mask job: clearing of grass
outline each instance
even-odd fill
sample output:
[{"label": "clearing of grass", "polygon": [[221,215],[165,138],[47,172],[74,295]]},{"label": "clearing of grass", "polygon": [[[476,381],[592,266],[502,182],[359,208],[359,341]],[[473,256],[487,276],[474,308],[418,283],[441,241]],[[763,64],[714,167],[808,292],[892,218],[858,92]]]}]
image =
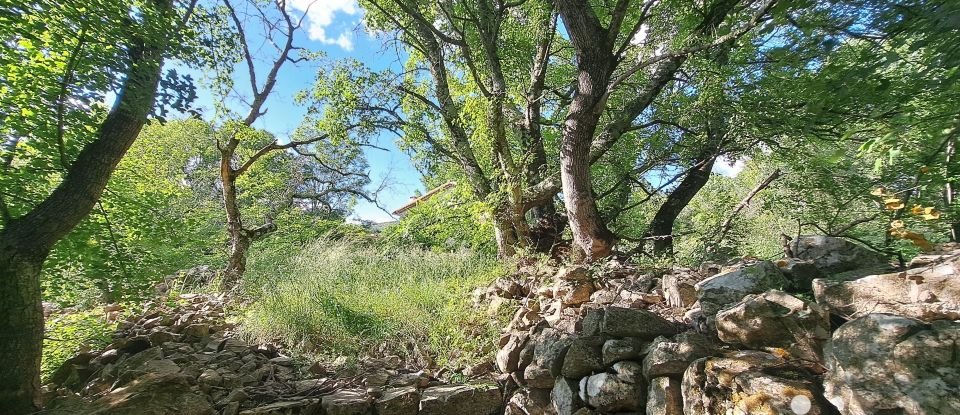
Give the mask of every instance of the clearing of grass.
[{"label": "clearing of grass", "polygon": [[467,252],[446,253],[407,248],[390,248],[344,241],[321,240],[306,245],[298,252],[281,261],[271,260],[272,269],[261,269],[254,264],[246,280],[247,294],[255,300],[244,313],[241,326],[244,334],[251,340],[263,342],[277,341],[299,352],[320,358],[391,354],[422,362],[433,360],[441,367],[456,368],[468,366],[491,357],[504,316],[491,316],[471,304],[470,294],[475,288],[485,286],[503,273],[504,266],[493,257]]}]

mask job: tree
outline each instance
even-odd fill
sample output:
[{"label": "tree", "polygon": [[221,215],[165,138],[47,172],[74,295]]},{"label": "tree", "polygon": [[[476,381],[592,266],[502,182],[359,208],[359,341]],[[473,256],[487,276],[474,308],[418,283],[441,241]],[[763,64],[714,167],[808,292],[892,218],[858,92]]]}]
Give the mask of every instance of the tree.
[{"label": "tree", "polygon": [[[302,128],[284,142],[254,129],[253,124],[267,111],[265,106],[279,79],[280,72],[285,66],[316,59],[317,55],[295,45],[295,38],[306,16],[306,12],[298,18],[290,13],[285,2],[277,1],[266,4],[251,2],[248,6],[257,10],[256,16],[243,16],[231,0],[223,0],[224,12],[236,35],[236,44],[229,38],[213,44],[214,48],[236,48],[236,63],[241,63],[249,84],[249,96],[246,102],[245,114],[238,118],[231,117],[217,129],[217,147],[220,153],[219,172],[229,245],[227,264],[223,274],[226,287],[232,287],[245,272],[248,252],[252,243],[275,231],[277,227],[270,215],[266,215],[264,223],[255,227],[245,224],[240,199],[239,181],[254,166],[272,156],[288,151],[300,156],[317,166],[306,180],[315,185],[311,191],[305,183],[290,199],[328,200],[335,194],[347,194],[374,202],[374,197],[361,189],[369,180],[366,174],[357,170],[360,152],[357,150],[376,129],[389,127],[372,111],[379,105],[388,105],[386,97],[370,88],[362,93],[351,94],[347,92],[375,81],[356,78],[362,76],[377,77],[352,63],[325,68],[319,72],[316,86],[300,95],[299,102],[310,105],[310,113]],[[270,40],[276,52],[267,59],[266,72],[258,71],[253,41],[246,31],[251,19],[260,23],[265,32],[262,36]],[[233,66],[221,67],[222,62],[211,62],[212,66],[221,73],[218,88],[224,91],[231,91]],[[330,149],[338,149],[343,157],[334,163],[328,163],[334,154]],[[243,151],[243,142],[257,147],[251,151]],[[317,151],[324,143],[328,144],[325,151]]]},{"label": "tree", "polygon": [[[62,181],[40,202],[22,214],[15,213],[1,203],[4,227],[0,234],[0,275],[4,279],[0,296],[0,312],[5,316],[0,325],[0,411],[15,415],[31,413],[39,410],[40,386],[39,373],[43,326],[40,290],[40,273],[45,259],[56,242],[62,238],[93,209],[112,172],[139,133],[154,105],[157,88],[161,80],[161,69],[168,42],[177,28],[172,1],[159,0],[139,5],[127,4],[122,7],[102,7],[102,20],[91,19],[78,9],[45,2],[35,2],[4,12],[28,15],[45,14],[45,18],[61,18],[68,23],[61,26],[47,26],[49,36],[59,30],[70,31],[73,25],[119,24],[134,29],[117,50],[94,49],[95,53],[124,63],[109,67],[116,70],[104,79],[82,79],[89,84],[77,83],[101,91],[110,86],[111,76],[119,79],[120,89],[113,107],[95,130],[94,138],[83,146],[72,163],[64,157],[65,151],[58,152],[65,169]],[[40,56],[62,51],[62,46],[35,34],[34,20],[27,17],[12,18],[15,23],[13,33],[4,33],[6,40],[18,41],[20,52],[33,58],[33,62],[43,62]],[[51,137],[24,137],[12,136],[13,147]],[[74,72],[64,78],[63,84],[74,85],[73,78],[89,74]],[[72,47],[82,50],[85,43],[82,36]],[[92,27],[90,33],[95,36],[99,27]],[[11,159],[6,166],[13,166],[17,163]]]}]

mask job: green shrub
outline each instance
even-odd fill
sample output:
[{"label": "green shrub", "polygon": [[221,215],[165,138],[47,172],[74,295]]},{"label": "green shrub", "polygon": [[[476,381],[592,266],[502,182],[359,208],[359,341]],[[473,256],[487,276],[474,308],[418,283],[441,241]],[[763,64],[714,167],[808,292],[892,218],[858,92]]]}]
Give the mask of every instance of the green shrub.
[{"label": "green shrub", "polygon": [[[324,239],[310,244],[265,274],[266,267],[255,266],[244,281],[249,296],[256,299],[244,315],[241,327],[249,339],[257,341],[278,341],[299,351],[323,358],[340,356],[355,357],[368,353],[394,353],[412,358],[428,356],[444,367],[470,364],[488,356],[503,321],[493,321],[484,312],[470,305],[470,294],[473,289],[487,284],[503,272],[496,258],[463,251],[447,253],[408,248],[390,248]],[[429,345],[429,350],[411,351],[408,345]]]},{"label": "green shrub", "polygon": [[43,381],[47,382],[56,369],[60,367],[64,361],[72,357],[82,349],[101,349],[111,342],[111,335],[115,328],[115,324],[106,322],[103,314],[96,311],[82,311],[53,317],[46,322],[42,354],[41,374]]}]

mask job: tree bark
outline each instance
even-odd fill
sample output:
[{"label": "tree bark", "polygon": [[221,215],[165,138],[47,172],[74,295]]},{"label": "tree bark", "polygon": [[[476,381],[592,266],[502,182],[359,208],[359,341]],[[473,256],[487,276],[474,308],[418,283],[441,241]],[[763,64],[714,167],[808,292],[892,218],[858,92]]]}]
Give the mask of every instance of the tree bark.
[{"label": "tree bark", "polygon": [[[102,124],[94,141],[84,147],[57,188],[44,200],[24,216],[10,220],[0,234],[0,316],[0,386],[0,413],[14,415],[34,413],[40,409],[40,361],[43,331],[40,280],[42,265],[53,246],[87,216],[94,207],[115,168],[138,135],[153,105],[161,73],[164,45],[169,36],[159,36],[155,39],[139,39],[129,46],[129,69],[116,104]],[[154,2],[159,17],[147,12],[148,24],[165,22],[172,7],[171,0],[158,0]]]},{"label": "tree bark", "polygon": [[569,223],[575,244],[587,260],[595,260],[611,254],[614,237],[602,221],[593,193],[589,158],[591,143],[604,107],[606,90],[615,62],[615,57],[612,52],[612,41],[587,1],[563,0],[557,2],[557,8],[563,20],[576,53],[577,65],[577,76],[576,91],[572,100],[563,126],[560,161],[562,190]]}]

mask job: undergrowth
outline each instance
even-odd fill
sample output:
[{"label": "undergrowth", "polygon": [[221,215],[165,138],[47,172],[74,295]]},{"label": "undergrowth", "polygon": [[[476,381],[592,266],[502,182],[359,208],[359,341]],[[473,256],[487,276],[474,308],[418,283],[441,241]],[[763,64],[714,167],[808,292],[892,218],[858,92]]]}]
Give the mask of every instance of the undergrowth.
[{"label": "undergrowth", "polygon": [[110,343],[112,333],[116,326],[112,323],[107,323],[103,313],[93,310],[65,314],[53,317],[45,323],[45,333],[42,352],[41,376],[44,383],[48,381],[54,372],[58,368],[67,360],[83,350],[95,350],[103,348]]},{"label": "undergrowth", "polygon": [[[321,240],[308,244],[295,254],[285,253],[287,258],[251,257],[252,267],[245,280],[246,294],[254,300],[244,314],[241,327],[250,340],[265,342],[277,341],[300,352],[322,359],[332,359],[338,356],[358,358],[365,355],[395,354],[415,361],[434,360],[439,366],[451,368],[464,367],[489,358],[504,317],[492,318],[471,305],[470,294],[473,289],[486,285],[503,273],[503,265],[495,258],[466,251],[454,253],[435,252],[412,248],[389,248],[346,241]],[[269,263],[271,267],[256,266],[256,262]]]}]

